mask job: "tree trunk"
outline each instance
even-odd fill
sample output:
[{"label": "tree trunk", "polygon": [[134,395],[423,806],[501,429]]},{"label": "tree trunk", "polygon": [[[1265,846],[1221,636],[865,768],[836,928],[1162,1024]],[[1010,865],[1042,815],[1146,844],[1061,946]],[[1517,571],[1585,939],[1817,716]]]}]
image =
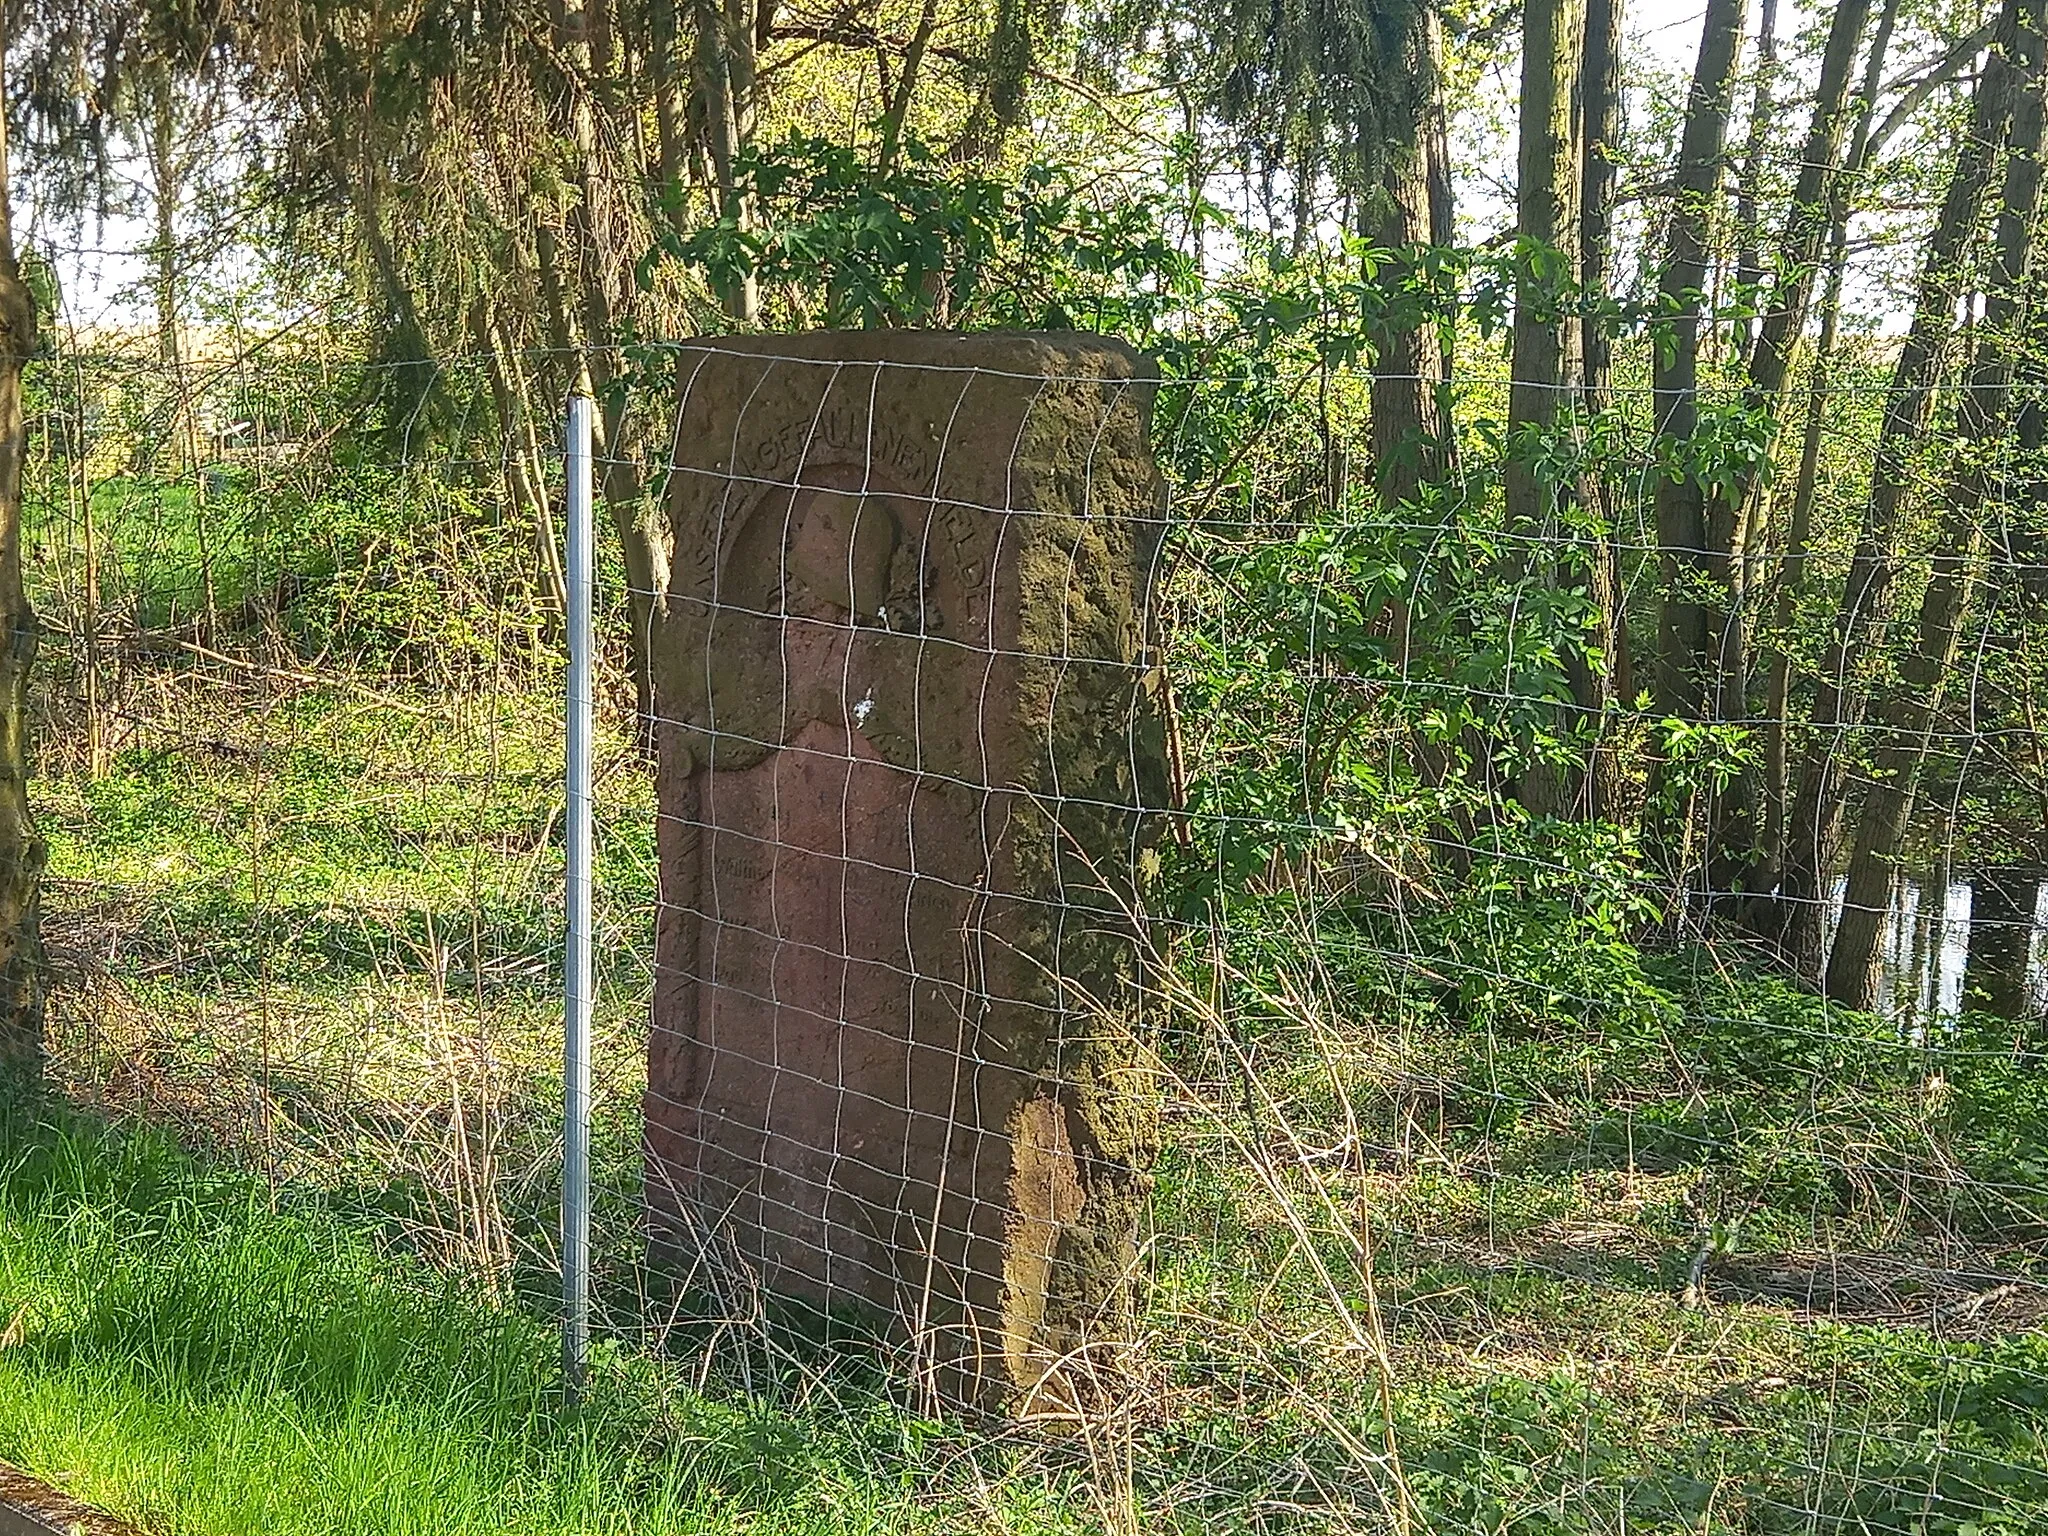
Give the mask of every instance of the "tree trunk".
[{"label": "tree trunk", "polygon": [[[1612,286],[1612,228],[1621,120],[1620,41],[1625,0],[1588,0],[1584,57],[1579,245],[1583,288],[1590,295],[1605,296]],[[1575,693],[1594,702],[1606,720],[1616,700],[1633,698],[1634,686],[1627,629],[1617,497],[1604,465],[1582,480],[1580,493],[1600,529],[1587,561],[1590,592],[1600,627],[1598,643],[1604,664],[1598,675],[1574,679]],[[1614,409],[1612,343],[1607,316],[1589,310],[1580,320],[1583,405],[1589,418],[1597,419]],[[1621,797],[1623,772],[1615,746],[1603,731],[1589,761],[1588,807],[1593,815],[1607,815]]]},{"label": "tree trunk", "polygon": [[[1796,973],[1819,981],[1825,936],[1823,882],[1835,852],[1841,812],[1839,774],[1842,737],[1862,716],[1862,680],[1879,612],[1892,573],[1891,554],[1912,468],[1953,337],[1962,289],[1962,255],[1978,221],[2011,106],[2007,70],[1989,69],[1976,88],[1971,126],[1960,149],[1923,262],[1912,322],[1894,366],[1868,498],[1809,715],[1811,730],[1785,820],[1782,863],[1773,898],[1752,906],[1751,930],[1775,947]],[[2017,0],[2009,0],[1999,36],[2011,37]]]},{"label": "tree trunk", "polygon": [[[1612,222],[1617,174],[1616,154],[1620,132],[1620,36],[1624,0],[1588,0],[1586,29],[1581,151],[1580,238],[1583,284],[1588,293],[1604,296],[1609,291],[1612,253]],[[1608,321],[1590,313],[1580,319],[1584,394],[1588,410],[1596,413],[1611,407],[1612,348]]]},{"label": "tree trunk", "polygon": [[1995,51],[1986,71],[2009,75],[2013,102],[1992,276],[1986,290],[1976,354],[1962,398],[1933,573],[1921,604],[1915,648],[1903,667],[1899,689],[1886,695],[1879,713],[1884,736],[1860,816],[1848,876],[1848,897],[1827,966],[1827,996],[1854,1007],[1869,1007],[1875,997],[1882,913],[1864,911],[1880,881],[1888,885],[1899,855],[1918,782],[1974,595],[1989,493],[1984,459],[2012,424],[2011,386],[2041,189],[2043,12],[2048,0],[2018,0],[2005,48]]},{"label": "tree trunk", "polygon": [[[1749,402],[1775,423],[1797,349],[1802,338],[1816,270],[1829,227],[1849,110],[1849,88],[1870,8],[1870,0],[1842,0],[1834,9],[1822,61],[1812,122],[1805,144],[1778,257],[1780,276],[1762,320],[1750,366]],[[1729,500],[1736,505],[1725,516],[1749,501],[1760,477],[1752,474]]]},{"label": "tree trunk", "polygon": [[1782,640],[1796,621],[1805,590],[1823,430],[1831,404],[1830,391],[1846,271],[1850,194],[1868,159],[1879,89],[1899,0],[1887,0],[1865,62],[1857,122],[1833,199],[1819,333],[1812,366],[1790,524],[1778,572],[1773,631],[1763,722],[1762,840],[1746,886],[1753,895],[1774,891],[1782,871],[1788,809],[1788,748],[1791,657]]},{"label": "tree trunk", "polygon": [[[1579,132],[1576,110],[1584,38],[1585,0],[1531,0],[1525,10],[1517,192],[1518,263],[1512,338],[1512,376],[1509,393],[1509,450],[1504,475],[1507,521],[1521,571],[1549,579],[1544,553],[1556,536],[1559,486],[1543,484],[1532,459],[1516,442],[1528,432],[1546,433],[1571,412],[1578,392],[1577,334],[1561,301],[1578,279]],[[1574,794],[1556,765],[1537,763],[1525,772],[1516,794],[1535,814],[1561,814]],[[1575,697],[1577,709],[1597,708],[1597,702]]]},{"label": "tree trunk", "polygon": [[383,225],[384,211],[382,184],[374,163],[349,164],[338,141],[328,149],[328,169],[345,191],[356,219],[357,231],[367,247],[380,284],[395,338],[395,367],[390,369],[383,392],[399,406],[396,414],[408,431],[414,418],[426,409],[441,387],[439,370],[434,364],[430,345],[411,287]]},{"label": "tree trunk", "polygon": [[[178,153],[181,128],[173,82],[157,78],[151,82],[147,152],[155,241],[158,354],[174,404],[171,430],[178,473],[195,473],[199,467],[198,428],[183,365],[180,255],[177,238],[177,215],[183,200],[184,179]],[[210,621],[218,603],[213,567],[202,518],[199,535],[206,614]],[[206,496],[204,478],[194,478],[194,493],[202,505]]]},{"label": "tree trunk", "polygon": [[[583,338],[578,384],[598,401],[600,493],[621,544],[633,631],[627,666],[635,692],[636,740],[651,750],[654,712],[651,647],[666,593],[670,545],[661,512],[647,492],[644,467],[637,451],[628,390],[620,376],[614,290],[631,297],[633,256],[620,249],[613,226],[626,216],[596,121],[593,98],[601,94],[603,56],[593,50],[590,39],[606,35],[606,27],[590,23],[603,9],[591,0],[567,0],[558,49],[568,73],[568,125],[577,156],[578,197],[570,208],[567,230],[574,247],[574,269],[581,286]],[[559,292],[561,274],[550,271],[543,279]],[[552,267],[547,242],[542,244],[542,266]],[[551,321],[567,329],[566,316],[551,315]]]},{"label": "tree trunk", "polygon": [[[1396,313],[1371,327],[1376,359],[1372,375],[1370,435],[1377,489],[1388,508],[1414,501],[1421,487],[1440,479],[1443,467],[1444,425],[1441,414],[1441,356],[1435,323]],[[1377,234],[1378,243],[1395,252],[1412,251],[1426,241],[1426,209],[1419,207],[1426,193],[1414,154],[1397,155],[1401,165],[1389,165],[1382,184],[1383,214]],[[1380,267],[1378,277],[1392,290],[1397,290],[1411,271],[1410,263],[1398,256]]]},{"label": "tree trunk", "polygon": [[[1821,63],[1813,115],[1778,252],[1778,276],[1750,355],[1744,405],[1775,439],[1794,360],[1803,338],[1815,275],[1830,222],[1848,118],[1850,84],[1870,9],[1870,0],[1839,0],[1833,11]],[[1737,723],[1748,717],[1747,578],[1752,549],[1760,543],[1769,476],[1759,469],[1735,471],[1706,503],[1706,558],[1716,602],[1725,606],[1712,623],[1712,678],[1703,688],[1704,701],[1719,721]],[[1709,819],[1708,884],[1718,892],[1749,886],[1759,840],[1753,775],[1737,774]]]},{"label": "tree trunk", "polygon": [[[723,7],[711,0],[698,0],[695,8],[697,39],[695,78],[704,120],[708,152],[715,179],[719,218],[743,230],[752,223],[752,210],[739,182],[739,162],[751,139],[753,119],[752,93],[755,74],[755,30],[735,0]],[[742,325],[750,325],[758,318],[758,286],[750,272],[720,296],[731,318]]]},{"label": "tree trunk", "polygon": [[[40,628],[25,592],[21,563],[22,479],[27,434],[22,402],[22,374],[37,345],[34,302],[20,274],[12,232],[8,133],[0,113],[0,1068],[24,1078],[39,1075],[42,1052],[42,1017],[46,978],[39,928],[41,877],[47,853],[30,811],[26,789],[31,765],[29,686]],[[0,0],[0,79],[6,79],[6,53],[20,11]]]},{"label": "tree trunk", "polygon": [[672,229],[678,236],[687,234],[690,227],[685,198],[689,159],[689,110],[681,85],[683,70],[680,55],[680,35],[677,0],[651,0],[649,12],[650,48],[649,69],[654,97],[661,197]]},{"label": "tree trunk", "polygon": [[[1834,9],[1822,58],[1813,114],[1778,253],[1779,277],[1763,315],[1749,361],[1748,409],[1776,430],[1796,353],[1803,339],[1814,280],[1832,211],[1850,105],[1849,88],[1870,8],[1870,0],[1842,0]],[[1745,669],[1741,604],[1744,560],[1757,537],[1768,477],[1759,470],[1737,475],[1729,490],[1709,504],[1709,530],[1717,560],[1726,560],[1735,606],[1723,631],[1723,700],[1732,706],[1729,718],[1740,718]]]},{"label": "tree trunk", "polygon": [[[1766,274],[1762,265],[1758,190],[1770,144],[1770,134],[1775,114],[1773,91],[1777,69],[1776,24],[1778,0],[1761,0],[1755,55],[1755,73],[1745,147],[1739,174],[1735,219],[1739,244],[1736,277],[1738,289],[1753,302],[1760,302]],[[1754,320],[1746,322],[1741,356],[1751,358],[1759,328]]]},{"label": "tree trunk", "polygon": [[1879,713],[1884,736],[1858,818],[1846,881],[1844,904],[1825,972],[1825,993],[1832,1001],[1867,1010],[1877,1004],[1882,942],[1890,899],[1920,772],[1945,693],[1946,676],[1955,664],[1962,629],[1971,605],[1982,542],[1979,527],[1950,519],[1921,611],[1916,648],[1901,671],[1900,692],[1888,698]]},{"label": "tree trunk", "polygon": [[[1709,0],[1682,136],[1667,256],[1660,284],[1660,314],[1669,317],[1670,344],[1658,344],[1653,369],[1653,399],[1658,435],[1682,451],[1697,433],[1699,340],[1712,230],[1721,193],[1733,74],[1744,31],[1746,0]],[[1712,583],[1706,522],[1707,490],[1695,474],[1676,474],[1658,480],[1654,493],[1660,561],[1660,605],[1654,698],[1661,713],[1691,722],[1704,719],[1711,695],[1706,686],[1713,619],[1704,598]]]},{"label": "tree trunk", "polygon": [[[1576,389],[1576,338],[1559,299],[1577,278],[1579,143],[1575,115],[1584,28],[1584,0],[1532,0],[1526,9],[1518,163],[1517,234],[1523,248],[1515,298],[1509,413],[1510,428],[1551,426],[1567,408]],[[1505,479],[1509,523],[1530,534],[1550,524],[1553,509],[1525,456],[1510,455]],[[1551,251],[1563,256],[1567,270],[1549,268]]]},{"label": "tree trunk", "polygon": [[[1425,5],[1426,49],[1431,71],[1423,123],[1423,145],[1428,195],[1430,244],[1446,249],[1456,244],[1456,203],[1448,136],[1448,108],[1445,80],[1441,17],[1436,4]],[[1439,334],[1442,377],[1448,382],[1455,378],[1455,326],[1444,326]],[[1446,447],[1455,462],[1455,441]]]},{"label": "tree trunk", "polygon": [[[1389,145],[1380,190],[1366,205],[1378,204],[1377,228],[1367,230],[1375,245],[1393,254],[1379,268],[1377,280],[1388,301],[1388,311],[1371,329],[1375,355],[1371,386],[1371,440],[1376,488],[1388,508],[1415,501],[1419,488],[1440,478],[1443,466],[1442,374],[1435,316],[1415,308],[1405,296],[1417,272],[1413,254],[1431,243],[1433,235],[1426,146],[1420,130],[1408,142]],[[1431,32],[1427,8],[1417,8],[1407,39],[1405,60],[1421,82],[1432,80],[1438,63],[1430,52]]]},{"label": "tree trunk", "polygon": [[[898,77],[893,84],[882,119],[877,163],[881,174],[893,170],[899,157],[905,125],[926,52],[939,18],[937,0],[924,0],[918,24],[906,50]],[[1297,219],[1297,234],[1301,224]]]},{"label": "tree trunk", "polygon": [[[1732,85],[1744,31],[1746,0],[1709,0],[1683,127],[1666,257],[1660,281],[1659,310],[1671,333],[1653,349],[1652,396],[1658,438],[1683,454],[1697,433],[1699,348],[1712,233],[1721,201]],[[1658,548],[1659,602],[1653,697],[1662,716],[1687,721],[1706,719],[1713,695],[1708,683],[1712,632],[1720,604],[1707,601],[1714,582],[1706,522],[1707,491],[1698,475],[1681,471],[1658,479],[1653,492]],[[1689,887],[1695,865],[1694,806],[1674,804],[1667,763],[1660,756],[1651,766],[1649,841],[1675,882]]]},{"label": "tree trunk", "polygon": [[[2048,394],[2048,314],[2037,314],[2030,343],[2025,349],[2021,403],[2015,425],[2015,443],[2019,463],[2032,466],[2019,499],[2024,513],[2009,523],[2010,552],[2023,614],[2022,633],[2033,632],[2048,604],[2048,407],[2043,406]],[[2044,824],[2048,824],[2048,805],[2044,805]]]}]

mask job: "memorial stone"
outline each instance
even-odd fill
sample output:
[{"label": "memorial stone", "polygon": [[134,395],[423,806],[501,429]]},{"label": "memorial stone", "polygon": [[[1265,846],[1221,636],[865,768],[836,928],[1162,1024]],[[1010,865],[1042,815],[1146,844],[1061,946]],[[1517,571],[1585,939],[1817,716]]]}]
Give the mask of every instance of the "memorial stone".
[{"label": "memorial stone", "polygon": [[1147,441],[1156,374],[1138,353],[1097,336],[887,332],[723,339],[681,349],[676,447],[667,489],[675,558],[655,645],[661,905],[646,1117],[646,1199],[658,1263],[683,1286],[884,1319],[947,1397],[1039,1407],[1073,1399],[1127,1310],[1154,1113],[1145,1069],[1140,888],[1165,782],[1149,627],[1164,500]]}]

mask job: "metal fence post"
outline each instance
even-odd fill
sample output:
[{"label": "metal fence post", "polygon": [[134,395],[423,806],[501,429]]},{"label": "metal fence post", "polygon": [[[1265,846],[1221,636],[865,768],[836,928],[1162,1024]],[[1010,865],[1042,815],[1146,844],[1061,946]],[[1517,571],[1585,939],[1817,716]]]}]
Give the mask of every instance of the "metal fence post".
[{"label": "metal fence post", "polygon": [[572,1395],[581,1389],[587,1364],[589,1321],[590,1136],[590,1027],[593,995],[591,921],[592,867],[591,741],[592,715],[592,399],[579,393],[568,401],[566,446],[566,582],[569,659],[567,682],[565,788],[567,943],[565,962],[564,1131],[561,1256],[563,1292],[563,1366],[566,1385]]}]

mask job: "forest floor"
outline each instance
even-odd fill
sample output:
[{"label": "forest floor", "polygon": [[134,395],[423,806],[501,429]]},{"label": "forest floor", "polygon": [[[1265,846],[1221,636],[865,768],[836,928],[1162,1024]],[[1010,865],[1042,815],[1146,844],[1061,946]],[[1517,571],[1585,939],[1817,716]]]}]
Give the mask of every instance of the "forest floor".
[{"label": "forest floor", "polygon": [[1231,931],[1229,1018],[1177,1022],[1160,1052],[1167,1113],[1146,1254],[1146,1307],[1117,1400],[1079,1425],[934,1422],[892,1397],[871,1353],[703,1341],[652,1327],[638,1272],[636,1112],[654,888],[651,785],[619,741],[602,753],[598,1253],[604,1330],[584,1404],[561,1405],[550,1306],[558,1056],[559,793],[550,698],[478,689],[437,701],[168,669],[136,674],[98,776],[63,742],[36,793],[51,842],[52,1095],[9,1103],[0,1146],[0,1458],[160,1533],[1355,1530],[1514,1532],[2015,1532],[2048,1529],[2048,1074],[2024,1030],[1959,1027],[1931,1046],[1692,952],[1646,961],[1641,1006],[1502,1008],[1442,979],[1449,961],[1365,913],[1242,910]]}]

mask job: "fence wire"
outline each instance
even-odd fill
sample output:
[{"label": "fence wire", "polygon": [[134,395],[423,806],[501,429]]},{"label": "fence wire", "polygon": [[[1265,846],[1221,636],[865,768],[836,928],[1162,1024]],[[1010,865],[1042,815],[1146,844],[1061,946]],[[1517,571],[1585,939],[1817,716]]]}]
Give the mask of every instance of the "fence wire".
[{"label": "fence wire", "polygon": [[[993,1480],[1075,1502],[1079,1522],[1149,1530],[1957,1531],[2037,1528],[2048,1517],[2042,808],[2036,471],[2016,447],[1964,558],[1973,597],[1935,706],[1912,730],[1877,706],[1909,678],[1916,612],[1939,575],[1931,510],[1903,521],[1855,647],[1828,655],[1886,404],[1878,384],[1836,382],[1824,404],[1819,509],[1808,546],[1784,535],[1780,486],[1735,621],[1748,649],[1738,710],[1674,719],[1648,677],[1674,556],[1655,528],[1660,468],[1652,394],[1624,379],[1610,420],[1580,420],[1554,445],[1543,523],[1516,525],[1480,443],[1417,501],[1387,506],[1367,461],[1371,377],[1359,370],[1053,380],[977,365],[779,364],[793,384],[795,448],[749,458],[751,395],[692,402],[726,362],[701,347],[651,347],[635,364],[674,392],[599,467],[614,516],[682,506],[712,517],[716,551],[754,526],[772,580],[758,590],[646,584],[614,537],[600,557],[594,1326],[665,1389],[782,1403],[944,1408],[938,1364],[1002,1346],[973,1338],[983,1296],[1025,1290],[1018,1255],[1065,1262],[1019,1215],[1008,1162],[1035,1093],[1091,1095],[1089,1125],[1147,1122],[1113,1161],[1137,1215],[1115,1298],[1069,1334],[1078,1383],[911,1466],[911,1488]],[[37,799],[49,845],[51,1072],[84,1104],[165,1124],[283,1197],[319,1199],[395,1254],[543,1311],[553,1298],[559,1196],[562,754],[558,424],[493,399],[489,358],[446,358],[409,413],[392,412],[378,372],[283,348],[228,349],[172,367],[82,350],[42,367],[28,481],[31,594],[44,624]],[[1802,901],[1823,948],[1842,920],[1848,853],[1871,791],[1913,753],[1913,818],[1887,870],[1874,1007],[1821,996],[1811,962],[1757,920]],[[1118,502],[1122,545],[1074,556],[1059,582],[1022,598],[996,566],[939,575],[949,518],[1042,551],[1087,529],[1102,442],[1146,419],[1157,499]],[[1789,819],[1800,772],[1822,774],[1842,812],[1821,890],[1792,896],[1718,850],[1748,784]],[[1063,781],[1012,741],[1029,795],[990,756],[990,713],[1034,676],[1125,714],[1095,722],[1121,760]],[[715,992],[726,1034],[698,1042],[729,1098],[676,1097],[662,1009]],[[1085,557],[1120,569],[1135,601],[1131,648],[1076,647],[1099,617],[1073,607]],[[1067,506],[965,492],[1013,482],[1021,450],[1064,431]],[[874,446],[884,396],[955,402],[894,466]],[[910,677],[913,707],[869,731],[861,668]],[[1506,379],[1476,374],[1451,386],[1465,420],[1505,417]],[[666,602],[656,686],[635,659],[636,623]],[[1051,827],[1034,884],[1004,837]],[[1050,622],[1004,635],[1003,603],[1052,604]],[[1829,715],[1813,706],[1827,675],[1872,707]],[[736,1151],[751,1138],[787,1177],[750,1183]],[[535,380],[573,384],[582,358],[523,359]],[[883,504],[894,543],[878,555],[860,519]],[[1935,504],[1943,465],[1915,468],[1914,500]],[[721,895],[718,878],[764,882],[765,899]],[[715,421],[732,436],[715,454],[687,433]]]}]

